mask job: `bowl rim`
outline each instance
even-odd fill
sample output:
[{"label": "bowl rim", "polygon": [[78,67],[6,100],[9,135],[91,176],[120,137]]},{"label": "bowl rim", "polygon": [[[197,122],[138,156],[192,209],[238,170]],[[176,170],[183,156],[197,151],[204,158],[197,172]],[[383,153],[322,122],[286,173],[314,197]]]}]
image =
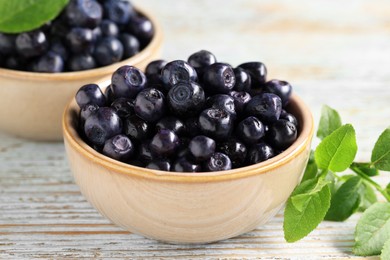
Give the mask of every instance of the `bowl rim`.
[{"label": "bowl rim", "polygon": [[303,123],[300,127],[300,133],[296,141],[288,148],[277,156],[263,162],[235,169],[225,171],[207,172],[192,173],[178,172],[171,172],[149,169],[128,164],[112,159],[96,151],[84,142],[79,135],[77,131],[72,125],[72,113],[79,110],[74,97],[66,107],[63,114],[62,123],[63,133],[66,149],[74,149],[82,156],[90,161],[108,169],[113,173],[121,173],[133,177],[137,177],[161,181],[188,183],[211,182],[233,180],[266,173],[271,170],[286,164],[298,156],[310,146],[314,131],[314,122],[312,114],[308,107],[299,96],[293,93],[290,99],[291,105],[293,103],[299,113]]},{"label": "bowl rim", "polygon": [[23,71],[13,70],[4,68],[0,68],[0,77],[13,78],[17,79],[22,78],[25,80],[46,81],[48,80],[53,81],[61,81],[65,80],[70,81],[75,81],[84,78],[87,74],[89,78],[90,77],[99,77],[103,75],[112,73],[114,71],[119,67],[123,65],[130,64],[137,64],[148,58],[154,50],[162,43],[163,39],[163,35],[161,26],[150,12],[145,11],[143,8],[135,7],[136,11],[142,15],[146,17],[152,22],[154,29],[154,33],[153,37],[147,46],[138,53],[128,58],[113,64],[88,70],[78,71],[72,72],[50,73],[43,73]]}]

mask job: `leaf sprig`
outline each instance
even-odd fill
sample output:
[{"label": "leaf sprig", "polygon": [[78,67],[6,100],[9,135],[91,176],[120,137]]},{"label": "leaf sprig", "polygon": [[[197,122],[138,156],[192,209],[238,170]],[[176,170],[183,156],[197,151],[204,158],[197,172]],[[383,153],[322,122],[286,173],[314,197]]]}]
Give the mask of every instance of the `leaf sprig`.
[{"label": "leaf sprig", "polygon": [[[379,137],[373,149],[370,162],[354,162],[358,147],[354,127],[350,124],[342,125],[341,117],[337,111],[328,106],[323,106],[317,137],[323,140],[311,154],[301,184],[296,187],[287,202],[284,214],[284,234],[287,242],[295,242],[306,236],[318,226],[323,220],[344,221],[357,211],[365,211],[357,224],[355,232],[355,244],[352,252],[358,255],[365,256],[381,254],[382,259],[390,259],[390,182],[385,189],[371,178],[380,174],[379,170],[390,171],[390,128],[386,129]],[[379,202],[375,193],[375,189],[381,193],[388,202]],[[354,174],[339,174],[348,169]]]},{"label": "leaf sprig", "polygon": [[38,28],[47,22],[55,18],[69,2],[69,0],[0,0],[0,32],[9,33],[18,33],[30,31],[34,29]]}]

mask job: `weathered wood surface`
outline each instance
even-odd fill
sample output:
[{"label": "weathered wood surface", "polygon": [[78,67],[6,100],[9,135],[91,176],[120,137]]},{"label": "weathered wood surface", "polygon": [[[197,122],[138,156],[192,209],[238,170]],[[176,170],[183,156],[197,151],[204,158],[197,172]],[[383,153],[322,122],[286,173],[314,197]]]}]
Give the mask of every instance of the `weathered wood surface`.
[{"label": "weathered wood surface", "polygon": [[[271,77],[287,79],[295,86],[295,90],[311,107],[318,123],[321,104],[327,104],[336,108],[341,112],[344,122],[352,122],[356,127],[359,145],[358,160],[368,160],[375,141],[382,130],[390,125],[390,4],[389,0],[313,1],[306,0],[294,1],[283,0],[205,1],[159,1],[146,0],[133,2],[153,10],[163,24],[165,31],[165,46],[163,54],[166,59],[181,59],[200,49],[207,49],[214,52],[220,60],[228,61],[235,65],[248,60],[262,60],[267,64]],[[283,219],[282,212],[265,225],[242,236],[213,244],[192,246],[163,244],[131,234],[111,224],[92,208],[81,195],[71,176],[61,143],[35,143],[0,134],[0,259],[53,258],[159,258],[223,258],[293,258],[297,259],[336,258],[353,258],[352,251],[354,226],[360,215],[355,216],[343,223],[323,222],[312,234],[298,243],[288,244],[283,239],[282,225]],[[376,180],[383,184],[390,182],[390,175],[384,173]]]}]

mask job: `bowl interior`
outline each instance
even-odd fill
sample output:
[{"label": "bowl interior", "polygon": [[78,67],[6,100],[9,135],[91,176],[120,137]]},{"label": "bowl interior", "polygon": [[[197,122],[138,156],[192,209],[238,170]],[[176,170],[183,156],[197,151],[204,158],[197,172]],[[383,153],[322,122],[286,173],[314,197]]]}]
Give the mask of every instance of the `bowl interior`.
[{"label": "bowl interior", "polygon": [[[79,135],[77,130],[79,109],[74,98],[70,102],[65,111],[63,117],[63,133],[72,148],[76,149],[84,156],[105,167],[116,172],[124,174],[129,174],[137,177],[150,178],[163,181],[188,182],[204,182],[226,180],[234,179],[264,173],[272,169],[285,164],[292,160],[302,152],[311,142],[314,131],[314,127],[312,115],[309,109],[297,95],[293,94],[287,110],[295,115],[299,123],[298,138],[290,147],[280,154],[266,161],[256,164],[231,170],[214,172],[187,173],[183,172],[171,172],[147,169],[124,163],[114,160],[99,153],[84,142]],[[108,86],[107,82],[100,84],[100,86]]]}]

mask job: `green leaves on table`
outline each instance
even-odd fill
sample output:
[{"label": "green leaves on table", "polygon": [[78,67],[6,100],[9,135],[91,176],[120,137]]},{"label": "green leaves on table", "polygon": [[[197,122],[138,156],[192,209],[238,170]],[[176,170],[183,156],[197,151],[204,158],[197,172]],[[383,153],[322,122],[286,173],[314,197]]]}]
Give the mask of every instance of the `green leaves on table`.
[{"label": "green leaves on table", "polygon": [[345,170],[350,166],[354,159],[357,151],[356,137],[354,128],[349,124],[345,124],[347,125],[342,126],[323,139],[323,140],[317,147],[315,153],[315,159],[320,169],[328,169],[334,172],[341,172]]},{"label": "green leaves on table", "polygon": [[355,232],[355,244],[353,250],[354,254],[363,256],[378,255],[380,254],[384,245],[386,241],[390,239],[390,203],[382,203],[378,202],[365,211],[360,219],[357,224]]},{"label": "green leaves on table", "polygon": [[390,128],[387,128],[380,136],[376,143],[372,152],[371,159],[372,163],[377,169],[386,171],[390,171]]},{"label": "green leaves on table", "polygon": [[362,182],[361,178],[357,176],[353,176],[343,183],[333,196],[332,195],[331,201],[331,205],[325,217],[326,220],[339,221],[343,221],[350,217],[359,207],[360,203],[360,196],[359,189],[361,189]]},{"label": "green leaves on table", "polygon": [[381,259],[384,260],[390,260],[390,239],[388,239],[385,243],[381,253]]},{"label": "green leaves on table", "polygon": [[321,178],[320,180],[315,179],[307,180],[297,187],[293,192],[287,203],[284,214],[285,214],[284,225],[284,232],[286,241],[290,242],[294,242],[304,237],[317,227],[319,223],[323,220],[326,213],[330,205],[330,190],[328,185],[328,182]]},{"label": "green leaves on table", "polygon": [[315,163],[314,153],[315,152],[311,151],[310,155],[305,171],[302,179],[301,182],[303,182],[309,179],[313,179],[317,175],[318,169],[316,162]]},{"label": "green leaves on table", "polygon": [[0,0],[0,32],[9,33],[17,33],[30,31],[34,29],[38,28],[47,22],[54,19],[61,12],[64,7],[68,4],[69,0]]},{"label": "green leaves on table", "polygon": [[321,117],[317,133],[317,137],[321,139],[323,139],[341,126],[342,124],[341,118],[338,112],[330,107],[326,105],[323,105],[321,113]]},{"label": "green leaves on table", "polygon": [[358,210],[359,211],[363,212],[372,205],[378,201],[376,194],[374,190],[371,185],[365,182],[363,182],[359,190],[360,200],[360,204]]},{"label": "green leaves on table", "polygon": [[368,176],[375,176],[379,175],[379,170],[373,167],[372,167],[371,163],[360,163],[355,162],[350,165],[351,170],[355,171],[357,170],[363,173]]},{"label": "green leaves on table", "polygon": [[[355,253],[361,255],[373,255],[382,253],[382,259],[390,259],[390,241],[390,225],[390,184],[383,188],[371,178],[380,174],[378,170],[390,171],[390,128],[386,129],[379,137],[372,152],[371,162],[354,162],[357,151],[356,135],[353,126],[349,124],[342,125],[339,113],[328,106],[324,106],[317,135],[322,140],[310,157],[301,182],[293,192],[287,202],[284,215],[284,232],[286,241],[293,242],[301,239],[315,229],[322,220],[343,221],[347,219],[358,210],[364,212],[356,228],[356,244],[354,248]],[[388,203],[379,203],[374,189],[381,193]],[[349,168],[353,174],[338,175]]]}]

